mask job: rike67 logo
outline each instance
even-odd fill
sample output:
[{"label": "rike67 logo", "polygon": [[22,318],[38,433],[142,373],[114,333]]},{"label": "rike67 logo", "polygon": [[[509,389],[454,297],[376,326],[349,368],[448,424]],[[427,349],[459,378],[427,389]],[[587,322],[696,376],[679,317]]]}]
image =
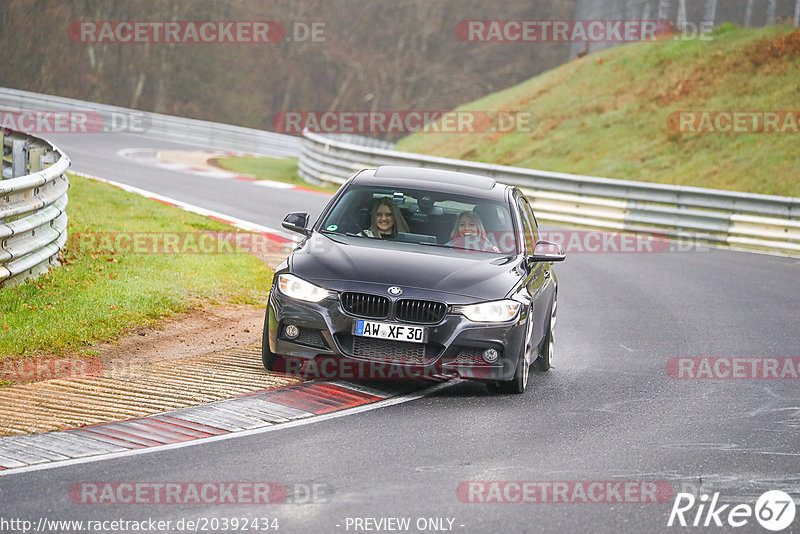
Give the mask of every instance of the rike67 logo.
[{"label": "rike67 logo", "polygon": [[745,503],[737,504],[719,504],[719,493],[715,492],[712,497],[704,493],[697,498],[692,493],[677,493],[668,521],[667,526],[698,527],[707,527],[714,526],[732,528],[737,528],[750,524],[753,518],[764,528],[770,531],[781,531],[789,527],[794,520],[796,513],[796,505],[791,496],[785,492],[778,490],[772,490],[766,492],[759,497],[754,506]]}]

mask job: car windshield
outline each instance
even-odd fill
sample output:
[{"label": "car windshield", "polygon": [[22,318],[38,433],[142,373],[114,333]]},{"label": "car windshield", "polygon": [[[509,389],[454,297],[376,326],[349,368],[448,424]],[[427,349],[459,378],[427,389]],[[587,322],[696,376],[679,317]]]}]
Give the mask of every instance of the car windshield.
[{"label": "car windshield", "polygon": [[518,252],[517,239],[510,212],[506,204],[458,194],[428,190],[379,187],[354,187],[345,192],[320,225],[321,232],[345,235],[367,239],[381,239],[397,243],[397,247],[410,243],[480,252],[508,254]]}]

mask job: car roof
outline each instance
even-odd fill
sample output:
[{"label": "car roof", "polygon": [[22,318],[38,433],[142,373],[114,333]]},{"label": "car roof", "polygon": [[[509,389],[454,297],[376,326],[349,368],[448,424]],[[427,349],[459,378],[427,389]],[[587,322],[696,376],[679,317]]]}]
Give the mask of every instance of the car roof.
[{"label": "car roof", "polygon": [[365,169],[352,178],[352,185],[362,185],[393,186],[456,193],[498,200],[505,199],[505,191],[509,186],[498,183],[494,178],[459,172],[425,168],[398,166],[382,166],[376,169]]}]

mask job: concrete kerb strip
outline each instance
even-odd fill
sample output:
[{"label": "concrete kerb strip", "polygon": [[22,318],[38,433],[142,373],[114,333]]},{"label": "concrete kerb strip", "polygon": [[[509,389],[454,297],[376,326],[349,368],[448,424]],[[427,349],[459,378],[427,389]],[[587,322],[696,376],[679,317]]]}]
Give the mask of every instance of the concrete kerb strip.
[{"label": "concrete kerb strip", "polygon": [[0,438],[0,477],[21,473],[179,448],[295,427],[411,401],[455,385],[459,380],[437,382],[423,381],[409,382],[409,387],[400,392],[387,393],[376,386],[342,381],[311,381],[292,386],[254,393],[214,403],[159,414],[144,418],[70,430],[28,435],[18,435]]}]

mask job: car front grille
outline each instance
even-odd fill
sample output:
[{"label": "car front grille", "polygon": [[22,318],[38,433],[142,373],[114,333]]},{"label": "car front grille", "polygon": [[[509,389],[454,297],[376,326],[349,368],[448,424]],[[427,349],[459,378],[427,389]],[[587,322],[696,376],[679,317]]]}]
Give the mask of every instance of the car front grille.
[{"label": "car front grille", "polygon": [[295,342],[317,348],[328,349],[327,344],[321,334],[320,331],[301,327],[299,336],[296,338]]},{"label": "car front grille", "polygon": [[464,347],[458,354],[457,356],[444,357],[442,363],[446,366],[482,366],[503,365],[499,360],[491,364],[485,361],[482,356],[483,350],[482,348],[474,347]]},{"label": "car front grille", "polygon": [[451,358],[447,358],[442,362],[446,365],[485,365],[486,363],[481,356],[479,349],[464,349],[458,356]]},{"label": "car front grille", "polygon": [[349,335],[337,335],[338,339],[345,351],[354,357],[377,361],[424,365],[429,363],[436,358],[441,350],[440,346],[433,344],[410,343],[404,342]]},{"label": "car front grille", "polygon": [[[434,301],[410,299],[401,299],[395,303],[394,316],[399,321],[420,324],[435,324],[440,322],[444,317],[448,308],[446,304]],[[343,292],[341,296],[342,307],[347,313],[364,318],[385,319],[389,317],[392,307],[392,301],[384,296],[353,292]]]},{"label": "car front grille", "polygon": [[373,359],[388,360],[417,360],[421,364],[425,356],[426,348],[424,344],[408,343],[389,340],[372,339],[355,336],[353,347],[353,355],[357,357]]},{"label": "car front grille", "polygon": [[388,317],[391,305],[389,298],[381,296],[362,293],[348,292],[341,293],[341,302],[345,311],[356,316],[379,319],[383,319]]},{"label": "car front grille", "polygon": [[413,323],[428,324],[434,324],[439,322],[443,319],[447,309],[447,305],[440,302],[422,300],[405,299],[397,301],[395,312],[396,318],[401,321]]}]

